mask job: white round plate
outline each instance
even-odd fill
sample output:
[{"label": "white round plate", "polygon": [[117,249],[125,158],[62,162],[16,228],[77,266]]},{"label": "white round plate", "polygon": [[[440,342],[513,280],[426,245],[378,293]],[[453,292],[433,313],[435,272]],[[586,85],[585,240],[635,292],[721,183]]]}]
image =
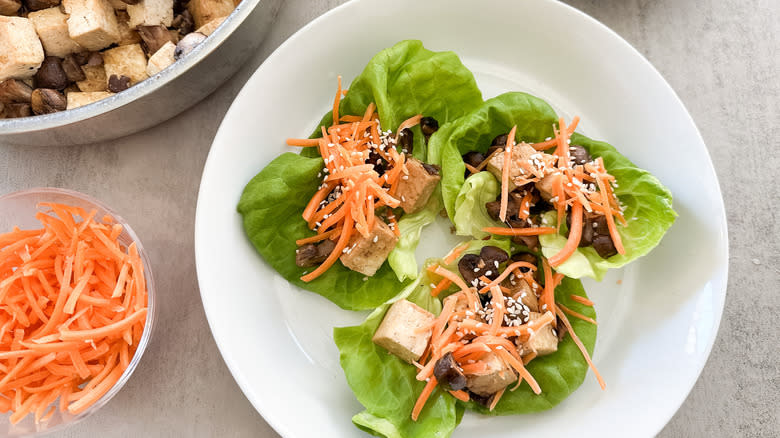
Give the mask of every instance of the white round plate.
[{"label": "white round plate", "polygon": [[[332,339],[332,327],[358,324],[366,313],[344,311],[317,295],[289,285],[259,257],[244,234],[236,206],[245,184],[269,162],[287,149],[284,138],[307,136],[331,104],[338,74],[349,84],[376,52],[404,39],[420,39],[429,50],[453,50],[474,73],[485,98],[512,90],[529,92],[548,100],[561,114],[582,116],[581,130],[594,138],[607,140],[641,167],[651,171],[672,190],[679,218],[657,249],[625,269],[612,272],[602,282],[584,281],[596,304],[600,325],[594,359],[608,385],[602,392],[590,373],[583,385],[559,406],[544,413],[496,418],[467,414],[453,436],[510,437],[520,431],[529,436],[650,436],[657,433],[680,406],[699,375],[715,339],[725,299],[728,259],[726,220],[718,183],[707,150],[689,114],[667,83],[641,55],[615,33],[583,13],[555,1],[395,0],[356,0],[328,12],[291,37],[252,76],[228,112],[215,139],[203,175],[198,201],[195,244],[202,300],[214,336],[228,367],[253,406],[284,437],[334,436],[341,437],[365,435],[351,424],[351,417],[362,409],[347,386]],[[451,241],[446,223],[427,228],[418,258],[445,254]]]}]

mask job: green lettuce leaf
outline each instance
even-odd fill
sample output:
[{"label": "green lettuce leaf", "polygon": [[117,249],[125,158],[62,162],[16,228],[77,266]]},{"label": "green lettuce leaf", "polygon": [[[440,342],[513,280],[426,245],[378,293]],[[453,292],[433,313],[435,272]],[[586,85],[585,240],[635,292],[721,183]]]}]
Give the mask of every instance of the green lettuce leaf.
[{"label": "green lettuce leaf", "polygon": [[286,279],[299,287],[318,293],[343,308],[352,310],[373,308],[395,295],[400,284],[387,264],[383,265],[374,276],[367,278],[362,274],[348,269],[337,262],[323,275],[308,283],[301,281],[300,277],[314,268],[299,268],[295,263],[296,240],[313,234],[300,214],[317,189],[319,182],[317,175],[323,164],[321,158],[308,158],[292,153],[285,153],[275,159],[250,181],[244,191],[237,209],[242,214],[245,232],[256,249],[269,264]]},{"label": "green lettuce leaf", "polygon": [[[465,166],[461,156],[467,152],[474,151],[485,153],[496,136],[507,133],[517,124],[517,141],[538,142],[552,135],[552,126],[557,120],[557,116],[551,107],[544,101],[528,94],[517,92],[509,92],[485,101],[480,107],[456,121],[449,123],[432,136],[430,140],[428,158],[430,163],[442,166],[442,192],[445,208],[458,229],[459,225],[454,219],[456,199],[464,183]],[[461,223],[460,228],[466,228]]]},{"label": "green lettuce leaf", "polygon": [[[461,156],[470,151],[486,152],[494,137],[508,132],[513,125],[517,125],[517,141],[537,142],[553,135],[552,125],[558,121],[555,112],[544,101],[523,93],[506,93],[487,101],[475,111],[445,126],[430,139],[429,161],[442,166],[442,194],[447,212],[459,232],[478,228],[468,222],[482,216],[475,209],[483,211],[485,207],[474,202],[457,202],[477,195],[476,189],[464,184],[465,166]],[[576,133],[571,138],[573,144],[581,144],[593,157],[602,157],[607,170],[616,177],[618,184],[615,192],[624,207],[628,226],[618,225],[626,255],[616,255],[605,260],[600,257],[592,247],[580,248],[571,258],[556,270],[574,279],[588,276],[600,280],[609,268],[618,268],[647,253],[658,244],[665,233],[675,220],[676,214],[672,208],[672,195],[657,179],[648,172],[639,168],[610,145]],[[566,238],[562,235],[540,235],[540,241],[544,255],[549,258],[564,246]],[[484,233],[475,233],[476,238]]]},{"label": "green lettuce leaf", "polygon": [[435,314],[441,311],[440,301],[430,296],[427,274],[423,273],[411,284],[390,301],[377,308],[360,326],[334,328],[334,340],[340,352],[340,361],[348,382],[359,402],[365,407],[365,411],[353,416],[353,422],[360,428],[370,433],[390,438],[429,437],[449,437],[457,424],[456,400],[437,388],[430,397],[418,420],[414,422],[410,419],[412,408],[426,383],[416,380],[417,368],[404,362],[372,342],[373,335],[391,304],[400,299],[407,299]]},{"label": "green lettuce leaf", "polygon": [[[531,413],[546,410],[555,406],[567,397],[582,384],[588,371],[588,365],[572,338],[567,335],[559,345],[555,353],[534,359],[527,365],[527,369],[541,387],[543,393],[535,395],[528,384],[524,382],[516,391],[506,391],[493,411],[491,411],[475,402],[466,403],[467,408],[488,415],[505,415]],[[564,278],[562,282],[555,290],[556,302],[596,320],[594,307],[583,305],[571,299],[572,294],[588,298],[579,279]],[[592,355],[596,339],[597,329],[595,325],[574,317],[568,317],[576,333],[588,351]],[[592,384],[597,384],[594,377]]]},{"label": "green lettuce leaf", "polygon": [[[415,217],[400,219],[413,236],[405,236],[391,257],[399,271],[397,277],[386,263],[374,276],[366,280],[362,274],[349,270],[339,262],[317,279],[309,283],[300,282],[299,277],[307,270],[294,266],[295,240],[313,235],[300,216],[306,204],[320,183],[319,173],[324,165],[314,148],[305,148],[299,156],[289,153],[280,156],[254,177],[246,187],[237,209],[243,216],[244,228],[253,245],[268,263],[289,281],[304,289],[318,293],[343,308],[351,310],[372,309],[388,300],[404,285],[397,279],[414,278],[409,272],[417,272],[413,255],[422,229],[430,213],[428,208]],[[483,100],[471,73],[452,52],[433,52],[425,49],[420,41],[404,41],[378,53],[349,87],[349,91],[340,104],[340,114],[362,115],[371,102],[376,103],[384,129],[395,129],[404,120],[419,113],[436,118],[442,125],[476,108]],[[428,153],[419,127],[414,127],[415,157],[424,159]],[[320,125],[330,126],[333,114],[327,113]],[[436,197],[428,206],[432,210],[440,200]],[[320,136],[319,124],[313,137]]]},{"label": "green lettuce leaf", "polygon": [[[532,360],[528,368],[543,390],[541,395],[535,395],[526,383],[513,392],[507,391],[492,413],[476,403],[461,403],[437,388],[429,400],[416,423],[411,421],[410,414],[424,383],[416,380],[417,369],[375,345],[371,339],[390,305],[403,297],[438,315],[441,310],[440,300],[430,297],[431,279],[424,268],[418,279],[385,304],[375,310],[361,325],[334,329],[334,339],[340,352],[340,360],[350,387],[366,410],[353,417],[353,422],[363,430],[376,435],[397,438],[424,436],[448,437],[460,421],[463,407],[493,416],[534,412],[552,408],[581,385],[589,368],[570,336],[560,343],[557,353]],[[594,309],[572,300],[570,294],[588,297],[578,280],[565,278],[556,290],[556,301],[576,311],[595,319]],[[596,326],[575,318],[569,318],[575,330],[591,355],[595,344]],[[482,247],[492,245],[508,250],[510,246],[509,240],[492,238],[488,240],[472,240],[464,253],[479,253]],[[445,265],[441,259],[426,260],[426,266],[436,263],[457,272],[457,261]],[[457,403],[453,409],[449,403]]]},{"label": "green lettuce leaf", "polygon": [[500,185],[494,176],[488,172],[479,172],[466,179],[455,200],[453,220],[458,235],[474,237],[480,239],[489,235],[481,229],[488,227],[503,226],[500,222],[494,221],[487,213],[485,204],[495,200],[500,193]]},{"label": "green lettuce leaf", "polygon": [[400,234],[399,240],[395,247],[388,256],[388,262],[390,266],[396,274],[399,281],[403,281],[417,278],[418,272],[418,265],[415,255],[415,251],[420,239],[422,229],[427,225],[433,222],[443,207],[439,186],[437,187],[426,206],[420,211],[402,216],[398,223]]},{"label": "green lettuce leaf", "polygon": [[[606,168],[615,178],[619,185],[613,190],[623,205],[627,226],[618,224],[617,228],[625,249],[625,255],[617,254],[607,259],[602,259],[592,247],[578,248],[572,257],[556,268],[557,271],[571,277],[578,278],[586,276],[601,280],[608,269],[621,267],[650,252],[660,241],[677,216],[672,207],[672,194],[658,179],[648,172],[637,167],[628,159],[622,155],[611,145],[575,133],[572,137],[572,143],[582,145],[595,157],[602,157]],[[546,257],[550,257],[559,251],[565,244],[567,234],[540,235],[541,250]],[[555,216],[550,216],[548,220],[555,221]],[[566,231],[564,226],[561,233]]]}]

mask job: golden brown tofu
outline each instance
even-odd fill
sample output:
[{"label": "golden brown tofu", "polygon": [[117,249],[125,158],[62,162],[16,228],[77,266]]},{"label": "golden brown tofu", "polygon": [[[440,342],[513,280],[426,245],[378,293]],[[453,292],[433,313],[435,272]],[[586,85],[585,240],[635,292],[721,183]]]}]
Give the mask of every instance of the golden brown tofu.
[{"label": "golden brown tofu", "polygon": [[408,171],[408,175],[403,175],[399,182],[395,197],[400,200],[400,207],[407,213],[413,213],[422,209],[429,199],[441,177],[437,168],[433,166],[427,165],[418,160],[410,157],[406,162],[406,166]]},{"label": "golden brown tofu", "polygon": [[535,183],[535,186],[539,192],[542,199],[546,201],[550,201],[553,196],[553,183],[558,176],[554,174],[549,174],[542,178],[542,179]]},{"label": "golden brown tofu", "polygon": [[489,353],[481,359],[486,363],[487,368],[484,372],[471,374],[467,374],[467,388],[474,393],[484,397],[487,397],[508,386],[516,381],[517,377],[514,371],[502,360],[494,353]]},{"label": "golden brown tofu", "polygon": [[[522,344],[522,353],[527,354],[531,352],[536,352],[538,356],[548,355],[557,351],[558,343],[558,339],[554,331],[554,324],[549,324],[532,334],[529,340]],[[530,321],[534,321],[540,318],[543,314],[536,312],[530,312]]]},{"label": "golden brown tofu", "polygon": [[366,237],[359,233],[355,232],[340,258],[342,264],[348,268],[361,273],[367,276],[373,276],[382,265],[399,240],[390,227],[381,220],[377,219],[374,227],[370,234]]},{"label": "golden brown tofu", "polygon": [[432,330],[418,332],[420,328],[431,323],[434,319],[434,315],[424,309],[409,301],[403,299],[396,302],[389,308],[371,340],[403,360],[410,363],[419,359],[423,353],[431,336]]},{"label": "golden brown tofu", "polygon": [[538,299],[536,294],[526,280],[521,278],[507,278],[502,284],[502,286],[506,287],[511,291],[510,295],[512,298],[528,307],[530,311],[538,312]]},{"label": "golden brown tofu", "polygon": [[[518,187],[514,181],[519,178],[526,178],[531,176],[518,162],[523,161],[533,163],[535,157],[541,157],[541,153],[537,151],[527,143],[518,143],[512,149],[512,161],[510,166],[509,181],[510,192]],[[488,162],[487,169],[501,182],[504,163],[504,152],[495,154]]]}]

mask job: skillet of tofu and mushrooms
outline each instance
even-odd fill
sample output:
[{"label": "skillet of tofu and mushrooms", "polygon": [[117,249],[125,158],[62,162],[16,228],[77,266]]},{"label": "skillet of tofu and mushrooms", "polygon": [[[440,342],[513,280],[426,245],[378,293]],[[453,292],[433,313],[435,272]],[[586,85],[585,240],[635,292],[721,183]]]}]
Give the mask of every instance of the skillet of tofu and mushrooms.
[{"label": "skillet of tofu and mushrooms", "polygon": [[419,125],[426,141],[438,128],[438,122],[433,118],[416,115],[401,123],[395,133],[390,130],[383,131],[373,102],[362,116],[347,115],[333,118],[343,122],[326,128],[322,127],[321,137],[314,139],[288,139],[287,145],[316,148],[323,161],[320,185],[301,215],[310,228],[318,234],[297,241],[296,266],[315,268],[300,278],[307,283],[327,271],[338,259],[345,267],[372,277],[382,265],[399,240],[398,220],[403,215],[418,212],[427,204],[441,178],[440,168],[412,157],[414,134],[410,128]]},{"label": "skillet of tofu and mushrooms", "polygon": [[[417,380],[427,382],[414,407],[411,419],[416,420],[432,391],[437,386],[463,401],[475,401],[492,411],[507,389],[515,390],[524,380],[537,395],[542,389],[525,367],[535,358],[553,354],[558,350],[559,343],[569,334],[593,369],[603,388],[603,382],[564,313],[572,312],[554,299],[554,290],[564,277],[560,274],[553,274],[546,259],[542,258],[540,270],[537,256],[529,252],[519,252],[511,256],[501,248],[484,245],[479,254],[464,254],[457,263],[458,274],[437,265],[428,268],[429,272],[442,277],[442,283],[458,286],[458,291],[444,298],[442,312],[437,316],[408,300],[400,299],[389,307],[373,336],[372,341],[400,359],[418,368]],[[431,292],[434,296],[441,288],[437,285]]]},{"label": "skillet of tofu and mushrooms", "polygon": [[160,72],[189,53],[213,33],[241,0],[0,0],[0,112],[0,119],[46,114],[75,108],[100,100],[122,91]]}]

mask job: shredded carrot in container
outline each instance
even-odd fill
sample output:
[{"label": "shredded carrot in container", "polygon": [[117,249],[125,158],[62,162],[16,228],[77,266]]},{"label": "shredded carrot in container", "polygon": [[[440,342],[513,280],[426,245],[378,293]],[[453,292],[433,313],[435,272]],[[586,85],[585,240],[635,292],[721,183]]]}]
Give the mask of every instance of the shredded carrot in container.
[{"label": "shredded carrot in container", "polygon": [[13,401],[0,396],[0,409],[13,411],[9,421],[15,424],[31,413],[37,423],[52,417],[58,398],[60,410],[78,414],[89,408],[116,384],[134,355],[147,318],[147,294],[142,262],[134,242],[127,248],[118,240],[123,228],[106,215],[101,222],[94,219],[96,212],[60,204],[42,203],[36,217],[44,226],[37,230],[14,230],[0,236],[0,365],[0,394],[13,397]]}]

